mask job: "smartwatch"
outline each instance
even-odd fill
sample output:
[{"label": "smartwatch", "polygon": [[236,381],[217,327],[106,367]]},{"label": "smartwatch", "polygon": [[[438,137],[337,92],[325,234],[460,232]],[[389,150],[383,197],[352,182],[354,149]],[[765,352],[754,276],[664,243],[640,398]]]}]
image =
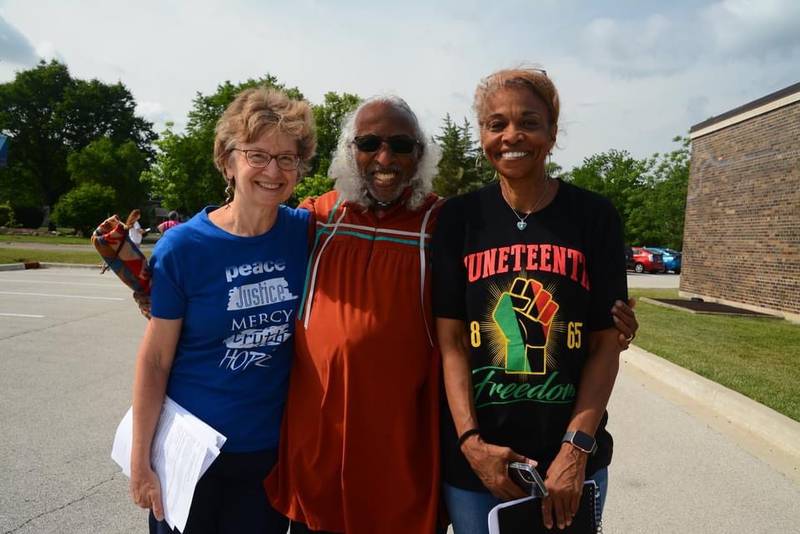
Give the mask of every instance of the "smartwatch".
[{"label": "smartwatch", "polygon": [[597,449],[596,440],[590,435],[581,431],[567,431],[562,438],[562,442],[569,442],[576,448],[581,451],[588,454],[593,454]]}]

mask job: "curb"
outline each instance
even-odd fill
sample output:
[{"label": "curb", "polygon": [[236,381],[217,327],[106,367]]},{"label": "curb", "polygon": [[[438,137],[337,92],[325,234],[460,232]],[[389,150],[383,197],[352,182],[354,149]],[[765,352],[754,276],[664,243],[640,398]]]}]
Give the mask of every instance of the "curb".
[{"label": "curb", "polygon": [[628,350],[621,354],[622,359],[656,380],[674,389],[708,408],[733,424],[759,437],[777,448],[794,457],[800,459],[800,423],[761,404],[745,396],[668,361],[631,344]]},{"label": "curb", "polygon": [[99,270],[102,265],[88,264],[58,263],[47,262],[31,262],[27,263],[0,264],[0,272],[5,271],[13,271],[30,269],[49,268],[58,268],[81,269]]},{"label": "curb", "polygon": [[21,263],[4,264],[0,264],[0,271],[11,271],[33,269],[37,269],[41,267],[41,263],[34,261],[33,262]]},{"label": "curb", "polygon": [[101,267],[100,263],[96,264],[84,264],[62,263],[44,262],[40,262],[40,266],[43,268],[59,268],[80,269],[99,270]]}]

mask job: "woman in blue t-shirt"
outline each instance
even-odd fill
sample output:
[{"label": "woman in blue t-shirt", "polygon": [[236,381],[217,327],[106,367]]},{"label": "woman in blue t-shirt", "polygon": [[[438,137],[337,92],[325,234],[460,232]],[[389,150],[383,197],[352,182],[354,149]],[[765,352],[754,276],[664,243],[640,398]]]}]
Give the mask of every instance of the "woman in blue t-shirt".
[{"label": "woman in blue t-shirt", "polygon": [[152,283],[151,315],[137,357],[133,393],[133,446],[131,458],[131,494],[135,503],[150,510],[150,533],[173,532],[163,519],[162,495],[158,478],[151,467],[151,446],[165,394],[228,438],[219,456],[197,484],[184,534],[228,532],[246,533],[286,533],[287,521],[268,506],[261,483],[274,463],[289,374],[297,302],[301,296],[309,226],[309,212],[283,207],[314,153],[316,144],[311,107],[305,102],[291,99],[278,90],[260,88],[243,91],[227,108],[216,126],[214,161],[226,180],[226,202],[221,208],[207,207],[187,222],[171,230],[158,243],[151,257]]}]

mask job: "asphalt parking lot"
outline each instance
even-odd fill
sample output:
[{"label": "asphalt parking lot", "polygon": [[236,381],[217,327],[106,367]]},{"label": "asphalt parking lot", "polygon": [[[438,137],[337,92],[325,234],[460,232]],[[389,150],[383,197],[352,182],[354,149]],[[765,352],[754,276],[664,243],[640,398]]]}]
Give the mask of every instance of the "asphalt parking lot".
[{"label": "asphalt parking lot", "polygon": [[116,425],[129,406],[134,354],[145,323],[130,299],[130,294],[112,273],[99,277],[97,270],[77,269],[43,269],[0,272],[0,416],[3,421],[0,442],[0,533],[140,532],[144,517],[128,502],[126,480],[110,459],[110,449]]},{"label": "asphalt parking lot", "polygon": [[628,288],[679,288],[680,276],[672,273],[651,274],[647,273],[636,273],[629,271],[627,274]]},{"label": "asphalt parking lot", "polygon": [[[128,293],[112,273],[100,277],[95,269],[43,269],[0,272],[0,471],[0,534],[134,533],[146,531],[146,515],[131,504],[127,494],[127,480],[109,458],[115,427],[129,406],[134,354],[145,324]],[[610,406],[610,428],[615,437],[615,461],[612,465],[604,531],[608,533],[773,533],[796,532],[800,522],[800,483],[778,472],[748,448],[697,413],[702,409],[678,402],[652,385],[652,380],[623,365]],[[677,284],[676,275],[631,275],[643,283],[649,279]]]}]

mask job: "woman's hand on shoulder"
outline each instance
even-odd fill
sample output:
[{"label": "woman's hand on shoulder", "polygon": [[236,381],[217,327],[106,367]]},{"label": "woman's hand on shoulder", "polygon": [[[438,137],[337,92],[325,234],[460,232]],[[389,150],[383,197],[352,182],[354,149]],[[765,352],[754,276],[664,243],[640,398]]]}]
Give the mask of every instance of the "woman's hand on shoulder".
[{"label": "woman's hand on shoulder", "polygon": [[487,489],[496,497],[505,500],[521,498],[526,496],[525,492],[508,477],[508,464],[512,462],[519,462],[532,463],[529,459],[515,452],[510,448],[496,445],[485,442],[480,436],[477,435],[466,440],[461,449],[473,470]]},{"label": "woman's hand on shoulder", "polygon": [[147,319],[151,319],[151,296],[147,293],[134,291],[133,294],[133,298],[139,308],[140,313]]},{"label": "woman's hand on shoulder", "polygon": [[151,509],[156,519],[160,521],[164,519],[162,499],[160,484],[158,477],[154,471],[149,467],[142,469],[132,469],[129,487],[133,502],[138,506],[145,509]]},{"label": "woman's hand on shoulder", "polygon": [[588,454],[577,449],[569,443],[562,443],[560,451],[548,469],[544,483],[550,495],[542,500],[543,523],[549,529],[553,528],[555,523],[560,530],[570,525],[579,505],[584,483],[586,466],[588,459]]},{"label": "woman's hand on shoulder", "polygon": [[630,298],[627,303],[617,299],[612,307],[611,312],[615,327],[619,330],[618,341],[621,350],[626,350],[634,338],[639,326],[635,313],[633,309],[636,304],[636,298]]}]

